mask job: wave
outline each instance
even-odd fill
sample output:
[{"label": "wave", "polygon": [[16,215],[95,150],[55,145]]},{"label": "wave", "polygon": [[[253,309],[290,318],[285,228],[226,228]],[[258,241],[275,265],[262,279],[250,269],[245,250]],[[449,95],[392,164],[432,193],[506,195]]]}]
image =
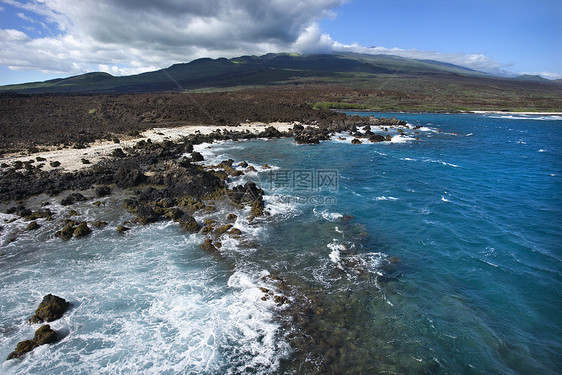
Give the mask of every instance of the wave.
[{"label": "wave", "polygon": [[454,164],[450,163],[442,161],[442,160],[428,158],[421,160],[424,162],[438,163],[443,165],[450,166],[455,168],[459,168],[461,166]]},{"label": "wave", "polygon": [[398,200],[400,199],[395,197],[389,196],[380,196],[375,198],[376,201],[393,201]]},{"label": "wave", "polygon": [[560,121],[562,120],[562,116],[556,115],[532,116],[534,115],[525,115],[521,114],[523,115],[490,115],[485,117],[487,117],[497,119],[520,120],[525,120],[546,121]]},{"label": "wave", "polygon": [[298,199],[291,195],[286,195],[280,194],[278,195],[264,195],[263,197],[265,205],[265,209],[269,214],[269,216],[274,218],[285,219],[295,217],[300,215],[304,212],[299,208]]},{"label": "wave", "polygon": [[392,137],[390,142],[382,142],[385,143],[406,143],[408,142],[417,140],[417,139],[412,137],[401,135],[396,135]]},{"label": "wave", "polygon": [[415,130],[426,132],[440,133],[438,132],[441,132],[437,129],[424,126],[420,127]]},{"label": "wave", "polygon": [[324,220],[333,222],[337,220],[342,218],[343,216],[342,214],[335,212],[330,212],[327,210],[317,211],[316,207],[313,207],[313,212],[316,218],[323,218]]},{"label": "wave", "polygon": [[327,246],[331,251],[329,255],[329,257],[330,261],[334,263],[338,268],[343,270],[344,268],[342,264],[340,251],[344,251],[346,249],[344,245],[340,244],[337,239],[333,239],[333,242],[327,245]]}]

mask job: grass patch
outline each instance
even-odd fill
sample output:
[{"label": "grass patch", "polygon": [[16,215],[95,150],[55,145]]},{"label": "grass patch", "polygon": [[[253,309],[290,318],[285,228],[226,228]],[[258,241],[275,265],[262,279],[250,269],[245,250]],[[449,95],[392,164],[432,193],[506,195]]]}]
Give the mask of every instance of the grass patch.
[{"label": "grass patch", "polygon": [[315,110],[326,109],[354,109],[365,110],[370,108],[366,105],[360,104],[348,103],[332,102],[319,102],[315,104],[311,107]]}]

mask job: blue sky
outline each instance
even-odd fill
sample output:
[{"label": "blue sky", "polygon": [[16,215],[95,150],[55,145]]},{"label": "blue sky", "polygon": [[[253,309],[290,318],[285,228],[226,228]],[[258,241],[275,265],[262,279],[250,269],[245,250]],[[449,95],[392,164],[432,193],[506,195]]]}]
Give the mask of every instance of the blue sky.
[{"label": "blue sky", "polygon": [[288,51],[305,53],[320,52],[352,52],[393,54],[406,57],[439,60],[493,73],[540,74],[548,78],[562,78],[562,0],[396,0],[388,1],[366,0],[141,0],[0,0],[0,85],[64,77],[91,71],[105,71],[114,75],[133,74],[203,57],[231,57],[247,54]]}]

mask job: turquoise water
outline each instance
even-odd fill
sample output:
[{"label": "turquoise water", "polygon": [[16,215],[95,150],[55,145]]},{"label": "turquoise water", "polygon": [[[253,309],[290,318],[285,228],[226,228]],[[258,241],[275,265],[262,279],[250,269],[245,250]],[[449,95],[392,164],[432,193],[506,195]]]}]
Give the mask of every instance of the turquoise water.
[{"label": "turquoise water", "polygon": [[[211,163],[228,158],[261,166],[266,163],[273,167],[241,178],[257,180],[266,190],[266,206],[271,216],[249,223],[241,211],[236,226],[245,233],[244,241],[223,240],[223,260],[204,253],[198,247],[203,235],[185,235],[175,224],[155,223],[118,236],[114,228],[129,217],[108,204],[101,213],[86,205],[78,211],[85,217],[111,221],[109,226],[86,239],[65,242],[52,238],[46,224],[38,235],[9,243],[7,237],[27,224],[16,220],[1,232],[0,263],[0,356],[6,357],[19,341],[31,337],[35,328],[24,324],[44,294],[54,293],[74,302],[70,312],[51,326],[65,334],[61,342],[37,349],[23,360],[1,363],[2,373],[46,373],[314,373],[558,374],[562,372],[562,280],[562,117],[490,115],[395,114],[420,129],[405,129],[406,138],[389,129],[394,142],[353,145],[344,134],[319,145],[295,145],[292,140],[252,141],[198,147]],[[274,289],[275,284],[262,277],[271,273],[280,276],[288,286],[287,297],[293,303],[277,307],[272,301],[262,301],[259,286]],[[312,305],[307,321],[299,320],[298,305]],[[318,173],[336,178],[319,186]],[[218,217],[232,210],[227,207],[213,214]]]}]

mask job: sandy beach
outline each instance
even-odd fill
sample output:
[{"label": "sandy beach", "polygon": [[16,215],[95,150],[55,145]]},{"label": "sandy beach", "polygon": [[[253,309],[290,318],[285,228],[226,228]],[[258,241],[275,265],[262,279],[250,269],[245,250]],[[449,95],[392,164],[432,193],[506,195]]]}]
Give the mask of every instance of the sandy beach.
[{"label": "sandy beach", "polygon": [[[284,132],[292,129],[293,124],[287,122],[265,123],[245,123],[235,127],[229,126],[188,126],[169,128],[155,128],[141,133],[140,137],[131,137],[120,140],[120,143],[114,143],[113,141],[99,140],[91,144],[86,149],[75,149],[71,148],[57,149],[35,153],[31,155],[22,156],[21,154],[13,154],[0,158],[0,163],[12,163],[18,161],[24,162],[31,160],[36,160],[37,157],[47,159],[36,164],[44,163],[43,170],[47,171],[54,169],[49,163],[57,161],[61,164],[56,168],[71,172],[77,171],[90,165],[95,164],[105,157],[112,153],[114,149],[132,147],[139,141],[149,139],[154,142],[161,142],[165,140],[173,141],[185,136],[196,134],[209,134],[219,129],[222,131],[226,130],[231,131],[258,133],[264,131],[267,127],[272,126],[280,131]],[[82,159],[88,160],[91,164],[83,164]]]},{"label": "sandy beach", "polygon": [[557,116],[562,115],[562,112],[520,112],[500,111],[471,111],[468,113],[481,114],[497,114],[518,115],[550,115]]}]

